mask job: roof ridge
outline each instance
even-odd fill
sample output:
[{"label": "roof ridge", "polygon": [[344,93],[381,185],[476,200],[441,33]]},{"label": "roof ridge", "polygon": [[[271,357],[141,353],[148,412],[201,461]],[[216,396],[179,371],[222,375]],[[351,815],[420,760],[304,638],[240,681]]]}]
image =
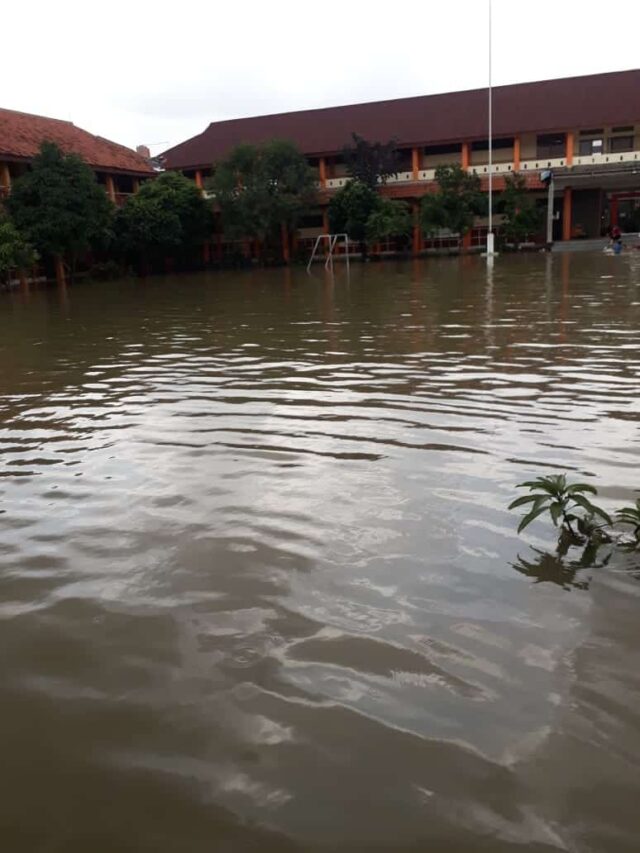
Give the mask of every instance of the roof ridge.
[{"label": "roof ridge", "polygon": [[[301,109],[295,109],[271,113],[263,113],[246,116],[239,116],[210,122],[204,130],[190,139],[200,136],[213,126],[217,126],[255,119],[262,119],[279,118],[285,116],[353,108],[362,106],[375,105],[384,105],[401,101],[408,101],[436,97],[449,97],[464,94],[470,94],[485,91],[487,86],[478,86],[468,89],[459,89],[452,91],[444,91],[425,94],[404,96],[382,99],[362,101],[316,107],[308,107]],[[548,83],[579,81],[591,78],[598,78],[638,73],[640,68],[603,72],[596,72],[588,74],[532,80],[496,85],[492,87],[493,91],[524,86],[535,86]]]}]

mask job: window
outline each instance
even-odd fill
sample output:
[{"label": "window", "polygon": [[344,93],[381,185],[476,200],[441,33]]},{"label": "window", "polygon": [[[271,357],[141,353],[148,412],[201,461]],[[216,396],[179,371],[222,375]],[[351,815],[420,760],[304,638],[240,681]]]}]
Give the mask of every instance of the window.
[{"label": "window", "polygon": [[448,144],[432,145],[424,147],[424,154],[427,156],[433,155],[456,154],[461,153],[461,144]]},{"label": "window", "polygon": [[548,159],[561,158],[566,155],[566,138],[565,134],[541,134],[537,136],[537,157],[541,159]]},{"label": "window", "polygon": [[[492,139],[492,149],[495,150],[508,149],[513,147],[514,142],[512,137],[508,138],[496,139]],[[472,142],[472,151],[487,151],[489,146],[487,138],[484,140],[479,140]]]},{"label": "window", "polygon": [[628,135],[623,135],[611,137],[609,141],[609,149],[611,153],[631,151],[634,149],[634,137],[632,133]]},{"label": "window", "polygon": [[603,146],[603,138],[585,139],[581,138],[579,141],[579,154],[582,156],[588,156],[598,154],[602,154],[604,149]]}]

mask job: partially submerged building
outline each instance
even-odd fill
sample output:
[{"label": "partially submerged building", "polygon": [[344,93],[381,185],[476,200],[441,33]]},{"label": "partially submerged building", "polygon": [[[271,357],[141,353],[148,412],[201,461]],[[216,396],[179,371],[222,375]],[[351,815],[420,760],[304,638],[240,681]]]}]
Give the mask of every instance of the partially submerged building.
[{"label": "partially submerged building", "polygon": [[[553,175],[553,240],[567,240],[600,236],[616,223],[625,231],[640,231],[640,69],[496,87],[493,91],[493,183],[498,192],[504,185],[504,176],[515,171],[525,175],[528,189],[545,205],[549,196],[541,178],[550,170]],[[259,143],[276,138],[291,140],[300,148],[316,171],[320,193],[317,214],[303,224],[298,237],[312,237],[327,229],[326,209],[332,193],[347,181],[342,151],[354,132],[370,141],[396,140],[401,154],[400,172],[380,190],[387,195],[407,200],[416,208],[423,194],[433,191],[436,165],[456,163],[480,176],[486,189],[489,171],[487,88],[473,90],[213,122],[202,133],[164,152],[163,166],[181,171],[199,184],[237,143]],[[485,243],[486,222],[479,221],[468,239],[468,245]],[[415,252],[422,250],[423,241],[416,224],[413,242]]]}]

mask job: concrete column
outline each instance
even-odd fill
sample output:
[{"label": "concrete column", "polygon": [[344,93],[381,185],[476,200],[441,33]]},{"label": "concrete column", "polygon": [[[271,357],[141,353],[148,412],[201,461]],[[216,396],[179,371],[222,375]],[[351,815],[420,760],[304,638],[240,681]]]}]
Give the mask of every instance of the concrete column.
[{"label": "concrete column", "polygon": [[418,255],[422,248],[422,241],[419,217],[419,203],[415,200],[412,205],[413,211],[413,254]]},{"label": "concrete column", "polygon": [[134,177],[132,181],[133,187],[133,193],[135,194],[139,191],[140,187],[140,183],[139,179],[135,178]]},{"label": "concrete column", "polygon": [[516,172],[520,170],[521,154],[521,141],[519,136],[514,136],[513,157],[513,170]]},{"label": "concrete column", "polygon": [[419,181],[420,159],[420,149],[415,147],[412,150],[412,181]]},{"label": "concrete column", "polygon": [[472,240],[472,234],[471,230],[470,230],[463,234],[462,241],[462,246],[463,250],[467,251],[471,248]]},{"label": "concrete column", "polygon": [[116,200],[116,195],[114,178],[110,175],[106,175],[106,187],[107,195],[114,204]]},{"label": "concrete column", "polygon": [[319,179],[321,187],[324,188],[326,187],[327,174],[326,165],[326,161],[324,157],[319,157]]},{"label": "concrete column", "polygon": [[564,240],[570,240],[572,232],[572,187],[566,187],[564,191],[563,202],[562,238]]},{"label": "concrete column", "polygon": [[566,165],[571,167],[573,163],[574,149],[574,132],[566,132]]},{"label": "concrete column", "polygon": [[467,170],[470,165],[470,144],[467,142],[462,143],[461,160],[461,165],[463,169]]}]

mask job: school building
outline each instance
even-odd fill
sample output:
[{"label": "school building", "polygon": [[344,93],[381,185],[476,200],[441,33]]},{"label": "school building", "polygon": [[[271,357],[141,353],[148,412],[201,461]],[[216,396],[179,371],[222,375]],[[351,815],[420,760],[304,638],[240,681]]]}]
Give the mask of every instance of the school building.
[{"label": "school building", "polygon": [[153,177],[155,172],[149,161],[149,152],[142,146],[136,151],[84,130],[67,121],[0,108],[0,198],[9,195],[13,181],[25,172],[44,141],[56,143],[63,153],[80,155],[93,169],[99,182],[114,203],[122,204],[128,196],[137,191],[141,181]]},{"label": "school building", "polygon": [[[640,70],[633,70],[494,87],[493,94],[492,172],[494,189],[499,193],[506,175],[514,171],[525,175],[527,187],[543,207],[552,202],[551,234],[553,241],[600,237],[615,223],[628,232],[640,232]],[[213,122],[203,132],[166,151],[160,160],[165,168],[181,171],[200,186],[218,162],[238,143],[260,143],[276,138],[294,141],[317,173],[319,208],[302,223],[294,240],[308,240],[328,228],[326,209],[332,194],[348,180],[341,152],[354,132],[370,141],[396,140],[401,156],[400,171],[380,189],[386,195],[407,200],[416,210],[422,196],[435,190],[434,178],[436,165],[455,163],[479,175],[486,190],[489,172],[488,115],[488,91],[481,89]],[[467,239],[468,246],[485,244],[487,223],[480,220]],[[413,250],[418,254],[426,245],[416,223],[413,236]],[[541,178],[550,170],[553,175],[553,198]],[[537,238],[544,242],[547,235],[544,226]]]}]

